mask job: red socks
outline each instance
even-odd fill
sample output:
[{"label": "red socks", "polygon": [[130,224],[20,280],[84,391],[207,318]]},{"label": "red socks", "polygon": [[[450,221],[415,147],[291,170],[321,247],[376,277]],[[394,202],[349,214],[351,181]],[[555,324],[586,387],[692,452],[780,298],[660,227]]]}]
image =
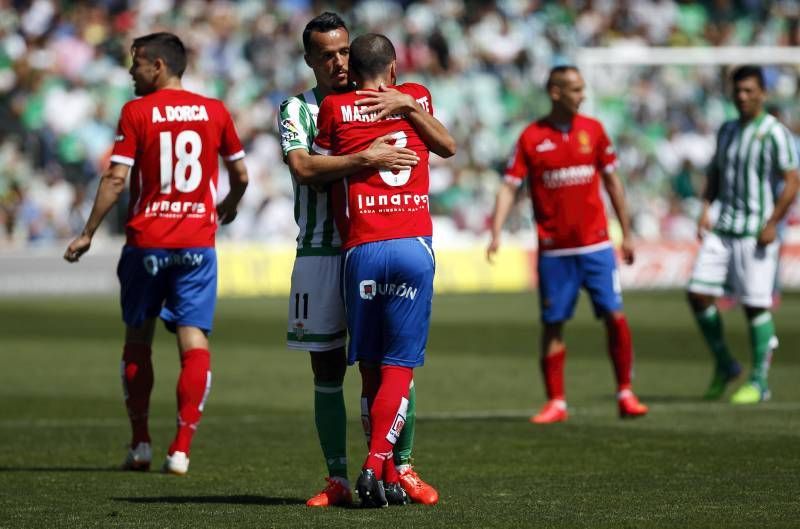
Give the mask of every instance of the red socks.
[{"label": "red socks", "polygon": [[555,353],[547,355],[541,358],[540,364],[544,379],[548,400],[558,399],[565,400],[564,383],[564,365],[566,350],[567,349],[563,348]]},{"label": "red socks", "polygon": [[619,392],[631,388],[631,376],[633,357],[632,342],[631,333],[626,318],[623,316],[614,319],[608,325],[608,349],[614,368]]},{"label": "red socks", "polygon": [[150,395],[153,387],[154,378],[151,357],[151,346],[140,344],[125,344],[123,352],[121,367],[121,375],[126,406],[132,430],[131,448],[135,448],[140,442],[151,443],[148,428],[148,415]]},{"label": "red socks", "polygon": [[[363,466],[373,470],[377,478],[389,482],[398,482],[398,476],[393,460],[393,447],[405,423],[408,400],[409,387],[413,376],[413,369],[408,367],[385,365],[380,367],[380,383],[371,405],[369,414],[371,429],[368,456]],[[365,390],[369,388],[365,382]]]},{"label": "red socks", "polygon": [[210,357],[208,350],[199,348],[186,351],[181,355],[181,371],[177,386],[178,416],[178,430],[175,438],[168,451],[170,455],[177,451],[185,452],[188,457],[192,437],[196,429],[202,414],[203,408],[211,386]]}]

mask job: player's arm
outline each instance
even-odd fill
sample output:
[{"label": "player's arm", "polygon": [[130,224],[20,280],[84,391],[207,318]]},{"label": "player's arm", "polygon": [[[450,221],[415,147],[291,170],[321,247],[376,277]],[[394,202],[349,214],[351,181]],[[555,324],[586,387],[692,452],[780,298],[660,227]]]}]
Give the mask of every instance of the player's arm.
[{"label": "player's arm", "polygon": [[795,199],[800,187],[800,174],[797,169],[791,169],[782,173],[784,184],[783,188],[775,204],[772,214],[763,227],[758,236],[758,245],[764,245],[769,244],[777,239],[777,228],[780,221],[784,218]]},{"label": "player's arm", "polygon": [[293,176],[298,183],[304,185],[321,185],[351,175],[361,170],[369,168],[385,169],[397,171],[418,165],[419,158],[413,150],[394,147],[389,143],[395,140],[390,134],[378,138],[366,149],[360,152],[346,155],[328,156],[319,156],[315,155],[304,148],[291,149],[286,155],[285,160]]},{"label": "player's arm", "polygon": [[499,249],[502,229],[514,204],[516,193],[519,185],[516,181],[505,180],[498,191],[491,222],[491,239],[486,251],[487,260],[492,264],[494,256]]},{"label": "player's arm", "polygon": [[624,260],[628,264],[632,264],[634,260],[634,255],[631,226],[626,204],[624,193],[624,187],[621,180],[614,169],[608,170],[602,172],[604,185],[620,224],[623,238],[621,248]]},{"label": "player's arm", "polygon": [[102,174],[93,206],[89,217],[81,234],[71,242],[65,252],[64,257],[68,262],[77,262],[82,255],[89,250],[93,236],[102,221],[118,200],[125,187],[125,183],[131,167],[125,164],[112,162],[109,168]]},{"label": "player's arm", "polygon": [[234,220],[237,214],[238,205],[245,192],[249,181],[246,166],[242,158],[237,160],[224,162],[228,173],[230,191],[223,200],[216,208],[218,220],[222,224],[228,224]]},{"label": "player's arm", "polygon": [[378,92],[370,91],[357,91],[356,95],[363,96],[354,103],[362,107],[364,113],[378,112],[376,120],[380,120],[387,116],[394,114],[405,114],[419,135],[430,151],[444,158],[449,158],[456,153],[456,142],[444,126],[411,95],[381,84]]}]

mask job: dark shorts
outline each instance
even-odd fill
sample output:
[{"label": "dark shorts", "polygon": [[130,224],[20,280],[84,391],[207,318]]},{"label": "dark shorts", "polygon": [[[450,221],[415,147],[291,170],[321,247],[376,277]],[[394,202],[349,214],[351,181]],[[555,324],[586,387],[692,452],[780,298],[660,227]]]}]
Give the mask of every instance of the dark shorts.
[{"label": "dark shorts", "polygon": [[146,320],[159,316],[173,333],[177,325],[197,327],[207,333],[211,332],[216,300],[217,276],[217,264],[215,248],[158,249],[124,246],[117,270],[121,288],[121,304],[124,322],[130,327],[140,327]]},{"label": "dark shorts", "polygon": [[586,289],[592,302],[596,316],[600,317],[609,312],[622,310],[622,297],[614,250],[610,247],[588,253],[575,255],[555,256],[540,255],[538,259],[539,295],[542,323],[555,323],[569,320],[573,314],[581,286]]},{"label": "dark shorts", "polygon": [[423,365],[430,321],[435,261],[430,237],[419,237],[365,243],[350,249],[344,254],[343,291],[349,336],[348,360],[351,365],[358,360],[383,365],[414,367]]}]

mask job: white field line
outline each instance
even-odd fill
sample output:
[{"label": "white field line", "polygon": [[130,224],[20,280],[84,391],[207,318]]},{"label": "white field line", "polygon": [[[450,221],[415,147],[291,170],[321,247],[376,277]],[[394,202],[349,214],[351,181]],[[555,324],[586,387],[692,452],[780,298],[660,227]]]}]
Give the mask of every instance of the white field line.
[{"label": "white field line", "polygon": [[[672,414],[676,413],[683,414],[720,413],[726,411],[759,413],[765,411],[800,411],[800,402],[769,402],[751,406],[733,406],[725,402],[711,403],[701,402],[693,403],[689,402],[668,404],[664,403],[657,403],[650,405],[650,415],[656,417],[662,413]],[[68,419],[52,418],[0,419],[0,429],[45,428],[106,428],[128,425],[123,413],[120,417],[93,418],[88,416]],[[526,418],[535,413],[533,409],[477,410],[427,412],[419,414],[417,418],[424,421],[464,420],[485,420]],[[253,414],[230,416],[207,416],[202,419],[202,423],[243,424],[260,424],[269,423],[273,418],[268,412],[258,415]],[[616,415],[616,408],[610,400],[608,404],[574,407],[569,407],[570,417],[599,417]],[[163,425],[174,424],[174,418],[163,417],[150,419],[151,425]]]}]

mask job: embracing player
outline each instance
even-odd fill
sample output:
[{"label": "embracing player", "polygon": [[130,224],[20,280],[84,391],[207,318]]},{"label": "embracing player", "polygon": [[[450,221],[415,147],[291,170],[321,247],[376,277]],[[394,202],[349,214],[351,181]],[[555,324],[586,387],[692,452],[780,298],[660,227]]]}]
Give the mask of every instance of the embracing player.
[{"label": "embracing player", "polygon": [[597,317],[604,319],[608,337],[608,350],[616,373],[618,409],[621,417],[644,416],[648,410],[633,393],[631,382],[633,355],[631,335],[622,307],[621,291],[614,253],[608,234],[606,212],[600,194],[601,181],[607,191],[623,231],[622,251],[625,261],[630,265],[634,258],[629,219],[626,211],[623,186],[616,173],[617,158],[601,123],[577,112],[584,99],[584,81],[577,69],[571,66],[559,66],[551,70],[546,86],[551,102],[551,111],[547,116],[529,125],[522,133],[506,170],[505,181],[498,192],[487,256],[490,260],[499,247],[501,230],[513,203],[516,191],[528,178],[538,236],[538,264],[540,305],[543,328],[541,343],[541,363],[548,399],[541,411],[530,420],[535,423],[563,422],[568,416],[564,389],[563,370],[566,348],[562,326],[572,316],[579,292],[582,287],[588,291]]},{"label": "embracing player", "polygon": [[435,262],[431,241],[432,225],[428,206],[429,150],[446,158],[455,154],[455,142],[444,127],[434,118],[431,96],[426,87],[410,83],[387,89],[396,97],[406,101],[405,108],[392,112],[378,105],[359,106],[363,94],[370,104],[386,86],[396,84],[396,57],[393,45],[384,35],[368,34],[353,40],[350,49],[350,77],[362,91],[328,95],[320,107],[314,150],[325,155],[339,155],[362,151],[378,137],[391,133],[397,145],[413,150],[421,160],[417,166],[398,171],[369,169],[357,172],[334,186],[334,207],[345,253],[343,287],[349,335],[348,362],[358,361],[362,377],[362,419],[369,438],[369,452],[356,485],[363,506],[377,507],[406,502],[393,459],[393,448],[405,425],[413,368],[423,365],[430,318]]},{"label": "embracing player", "polygon": [[[325,12],[308,22],[303,33],[306,64],[314,71],[316,87],[288,99],[281,104],[278,124],[284,158],[292,173],[295,199],[295,217],[299,228],[296,257],[292,273],[288,317],[287,343],[290,349],[309,351],[314,380],[314,406],[315,424],[328,471],[326,488],[306,501],[309,507],[319,507],[350,504],[352,499],[347,470],[346,443],[346,415],[343,394],[343,384],[347,362],[345,349],[346,325],[340,289],[341,259],[341,240],[333,218],[330,190],[330,182],[368,168],[407,170],[420,160],[413,150],[388,145],[389,137],[378,138],[361,151],[339,156],[316,156],[310,151],[317,132],[317,116],[321,102],[332,93],[348,90],[349,33],[343,20],[336,13]],[[398,443],[397,463],[400,467],[402,485],[414,502],[429,504],[438,502],[438,492],[418,476],[410,463],[414,434],[414,387],[409,398],[409,424]],[[395,98],[393,92],[387,91],[367,100],[373,104],[385,104],[390,112],[400,111],[407,101]]]},{"label": "embracing player", "polygon": [[[152,459],[151,440],[148,428],[149,399],[153,384],[151,349],[156,320],[159,315],[170,331],[176,333],[181,365],[177,387],[178,427],[163,466],[165,472],[182,475],[188,471],[191,440],[197,428],[211,385],[210,356],[207,335],[211,330],[216,300],[217,267],[214,238],[218,223],[232,222],[248,182],[241,144],[228,111],[221,102],[183,90],[180,80],[186,66],[186,48],[177,36],[167,33],[155,33],[135,39],[131,48],[133,62],[130,71],[138,98],[128,103],[122,109],[109,169],[103,173],[90,217],[81,235],[71,242],[63,257],[73,263],[89,250],[94,233],[123,190],[129,173],[131,194],[126,227],[127,238],[117,269],[121,287],[121,305],[126,331],[121,373],[132,438],[123,469],[148,470]],[[222,155],[230,180],[230,194],[217,206],[218,156]]]}]

